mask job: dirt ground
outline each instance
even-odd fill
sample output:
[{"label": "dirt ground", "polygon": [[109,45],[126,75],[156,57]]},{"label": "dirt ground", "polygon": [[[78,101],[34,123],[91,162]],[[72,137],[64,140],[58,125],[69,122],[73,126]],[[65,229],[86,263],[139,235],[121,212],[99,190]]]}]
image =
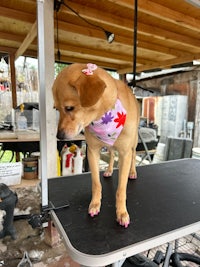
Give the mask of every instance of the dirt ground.
[{"label": "dirt ground", "polygon": [[[44,267],[42,266],[56,267],[79,266],[72,262],[68,256],[64,245],[59,235],[55,235],[54,245],[49,239],[48,230],[46,233],[46,228],[34,228],[29,224],[28,219],[24,218],[19,219],[19,216],[19,215],[32,214],[40,214],[40,193],[38,187],[29,187],[27,188],[17,188],[11,190],[16,192],[18,196],[18,202],[16,206],[15,213],[15,217],[18,219],[14,221],[14,225],[16,229],[17,233],[17,240],[12,240],[10,236],[0,239],[0,266],[13,267],[17,267],[23,256],[25,251],[27,251],[33,267]],[[25,266],[30,266],[28,265],[22,265]]]}]

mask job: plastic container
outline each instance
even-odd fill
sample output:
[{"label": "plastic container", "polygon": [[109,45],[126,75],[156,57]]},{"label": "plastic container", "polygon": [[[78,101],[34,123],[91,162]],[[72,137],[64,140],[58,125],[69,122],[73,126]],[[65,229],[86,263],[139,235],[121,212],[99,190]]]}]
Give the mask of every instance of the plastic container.
[{"label": "plastic container", "polygon": [[163,143],[159,143],[157,144],[156,153],[154,155],[153,159],[153,163],[160,163],[164,162],[165,154],[165,144]]},{"label": "plastic container", "polygon": [[25,116],[24,117],[23,113],[21,113],[18,118],[17,121],[17,129],[20,130],[26,130],[27,128],[27,120]]},{"label": "plastic container", "polygon": [[199,159],[200,159],[200,148],[199,147],[195,147],[193,148],[192,149],[192,158]]},{"label": "plastic container", "polygon": [[66,146],[65,145],[61,153],[62,157],[62,176],[72,175],[73,174],[72,171],[72,161],[73,153],[71,152],[70,151],[68,147]]},{"label": "plastic container", "polygon": [[62,150],[61,152],[62,162],[62,176],[72,175],[74,174],[78,174],[82,173],[83,165],[83,157],[81,151],[81,149],[77,146],[73,144],[72,146],[68,147],[65,145]]},{"label": "plastic container", "polygon": [[81,149],[79,148],[77,148],[75,153],[72,159],[72,173],[75,174],[80,174],[82,173],[83,165],[83,157],[81,151]]},{"label": "plastic container", "polygon": [[20,130],[26,130],[28,126],[27,127],[28,123],[27,125],[27,119],[24,115],[24,106],[22,103],[20,106],[20,113],[17,119],[17,129]]}]

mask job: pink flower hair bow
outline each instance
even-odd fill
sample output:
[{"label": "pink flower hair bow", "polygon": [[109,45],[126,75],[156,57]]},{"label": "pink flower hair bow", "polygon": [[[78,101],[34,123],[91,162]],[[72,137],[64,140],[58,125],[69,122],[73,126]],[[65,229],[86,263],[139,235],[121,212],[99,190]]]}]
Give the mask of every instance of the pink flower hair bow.
[{"label": "pink flower hair bow", "polygon": [[97,69],[97,65],[96,64],[88,63],[87,65],[87,69],[83,69],[82,72],[86,75],[93,75],[93,71]]}]

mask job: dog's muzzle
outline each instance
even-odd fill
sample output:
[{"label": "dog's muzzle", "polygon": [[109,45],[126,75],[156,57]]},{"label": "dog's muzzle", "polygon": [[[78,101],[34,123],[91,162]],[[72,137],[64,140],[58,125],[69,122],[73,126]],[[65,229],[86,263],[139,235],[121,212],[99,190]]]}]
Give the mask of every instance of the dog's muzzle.
[{"label": "dog's muzzle", "polygon": [[56,138],[62,140],[67,139],[66,135],[64,130],[58,130],[57,135],[56,137],[58,137]]}]

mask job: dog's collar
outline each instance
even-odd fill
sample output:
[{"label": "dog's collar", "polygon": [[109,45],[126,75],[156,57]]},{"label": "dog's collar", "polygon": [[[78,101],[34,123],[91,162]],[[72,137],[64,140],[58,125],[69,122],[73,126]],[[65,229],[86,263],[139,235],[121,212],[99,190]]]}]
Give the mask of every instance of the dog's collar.
[{"label": "dog's collar", "polygon": [[97,65],[96,64],[88,63],[87,66],[87,68],[82,70],[82,72],[86,75],[93,75],[93,71],[97,69]]},{"label": "dog's collar", "polygon": [[113,108],[106,112],[99,120],[95,121],[92,122],[88,127],[89,131],[93,134],[100,140],[105,143],[111,145],[113,145],[116,140],[120,134],[124,126],[126,119],[126,115],[127,113],[119,99],[118,98]]}]

